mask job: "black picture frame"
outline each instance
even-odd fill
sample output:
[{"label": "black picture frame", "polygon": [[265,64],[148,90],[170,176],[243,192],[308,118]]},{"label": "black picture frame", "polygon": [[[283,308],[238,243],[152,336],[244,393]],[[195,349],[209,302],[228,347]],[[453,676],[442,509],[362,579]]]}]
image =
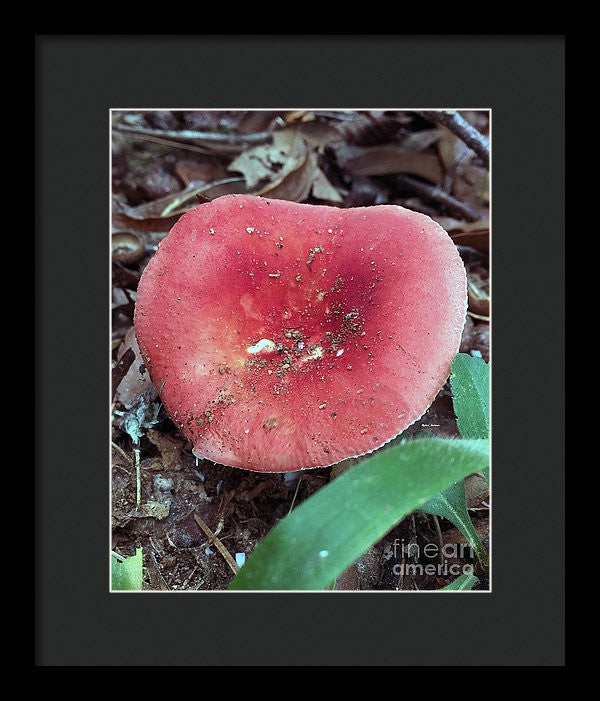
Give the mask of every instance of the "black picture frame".
[{"label": "black picture frame", "polygon": [[[35,666],[474,666],[493,665],[560,666],[564,665],[564,302],[565,36],[552,36],[295,36],[143,36],[35,35],[36,182],[36,503]],[[199,595],[109,594],[106,568],[108,503],[108,354],[109,108],[227,108],[448,108],[492,108],[493,416],[494,521],[493,528],[493,592],[487,595],[277,594],[203,593]]]}]

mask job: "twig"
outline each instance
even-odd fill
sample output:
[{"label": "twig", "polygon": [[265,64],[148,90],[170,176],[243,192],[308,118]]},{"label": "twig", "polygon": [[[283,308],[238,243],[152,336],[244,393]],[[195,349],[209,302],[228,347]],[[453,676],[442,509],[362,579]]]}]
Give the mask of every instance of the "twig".
[{"label": "twig", "polygon": [[130,465],[133,465],[133,461],[132,459],[122,448],[112,441],[111,440],[111,445],[116,451],[120,453],[120,455],[126,459]]},{"label": "twig", "polygon": [[126,468],[121,465],[118,464],[114,462],[112,466],[116,469],[117,469],[130,476],[131,474]]},{"label": "twig", "polygon": [[204,148],[190,144],[146,135],[138,134],[130,134],[126,133],[125,135],[141,141],[145,141],[162,145],[170,148],[190,151],[206,155],[210,155],[214,152],[208,148]]},{"label": "twig", "polygon": [[209,527],[200,516],[194,513],[194,518],[196,522],[212,542],[223,557],[235,575],[239,571],[239,567],[229,552],[218,537],[213,533]]},{"label": "twig", "polygon": [[298,479],[297,485],[294,494],[290,508],[288,512],[288,516],[291,511],[292,511],[298,492],[300,484],[302,478],[301,474]]},{"label": "twig", "polygon": [[443,565],[443,559],[444,561],[443,552],[443,538],[439,521],[437,515],[433,514],[432,515],[435,526],[438,542],[439,551],[438,556],[439,563]]},{"label": "twig", "polygon": [[135,456],[136,480],[136,509],[139,509],[141,501],[141,480],[140,457],[140,452],[137,446],[134,450]]},{"label": "twig", "polygon": [[473,318],[484,321],[489,323],[491,317],[487,316],[481,315],[475,313],[468,310],[468,315],[472,317]]},{"label": "twig", "polygon": [[192,130],[161,130],[142,127],[137,127],[120,124],[115,124],[113,128],[117,131],[130,134],[167,139],[171,139],[190,142],[194,142],[198,141],[217,145],[236,146],[242,147],[252,144],[254,145],[264,143],[272,138],[271,132],[258,132],[247,134],[230,134],[210,132],[203,132]]},{"label": "twig", "polygon": [[432,186],[405,174],[398,174],[396,177],[398,184],[410,189],[422,197],[436,202],[470,222],[477,221],[480,217],[479,213],[466,204],[458,200],[454,197],[438,187]]},{"label": "twig", "polygon": [[196,564],[189,575],[188,575],[183,583],[182,582],[181,588],[184,590],[189,583],[198,569],[199,564]]},{"label": "twig", "polygon": [[442,111],[421,111],[420,114],[427,119],[442,124],[460,139],[480,157],[486,167],[489,167],[489,140],[464,119],[458,112]]},{"label": "twig", "polygon": [[403,546],[402,553],[401,568],[401,572],[396,588],[398,590],[403,590],[404,575],[404,571],[406,558]]}]

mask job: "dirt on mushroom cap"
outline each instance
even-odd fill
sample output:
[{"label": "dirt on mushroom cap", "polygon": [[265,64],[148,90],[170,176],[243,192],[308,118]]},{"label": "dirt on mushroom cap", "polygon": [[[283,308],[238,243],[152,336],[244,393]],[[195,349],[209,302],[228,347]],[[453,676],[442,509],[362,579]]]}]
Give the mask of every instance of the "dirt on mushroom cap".
[{"label": "dirt on mushroom cap", "polygon": [[170,415],[193,444],[195,454],[223,464],[270,472],[322,466],[372,451],[393,438],[423,414],[448,376],[451,361],[458,348],[465,317],[467,294],[464,268],[454,244],[442,228],[426,216],[393,205],[346,209],[235,195],[222,197],[188,212],[176,224],[147,267],[139,284],[135,318],[136,333],[145,361]]}]

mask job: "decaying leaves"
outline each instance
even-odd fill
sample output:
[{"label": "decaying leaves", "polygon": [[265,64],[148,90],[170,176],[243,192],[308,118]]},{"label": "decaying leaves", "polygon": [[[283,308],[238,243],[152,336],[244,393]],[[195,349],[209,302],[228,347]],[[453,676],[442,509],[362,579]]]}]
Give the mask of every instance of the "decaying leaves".
[{"label": "decaying leaves", "polygon": [[273,143],[261,145],[244,152],[230,163],[228,170],[241,173],[244,177],[249,190],[254,190],[261,181],[275,182],[284,179],[286,175],[292,172],[302,165],[306,157],[306,145],[300,133],[296,129],[290,128],[275,133],[273,137]]},{"label": "decaying leaves", "polygon": [[299,202],[306,200],[311,192],[316,199],[320,198],[333,202],[341,202],[342,198],[318,166],[318,160],[314,139],[311,147],[300,129],[292,126],[273,133],[273,143],[258,146],[243,153],[230,164],[228,170],[240,173],[244,176],[248,190],[262,196]]},{"label": "decaying leaves", "polygon": [[133,406],[140,396],[149,391],[153,388],[153,384],[150,378],[149,373],[145,368],[143,359],[136,340],[133,327],[132,326],[125,336],[118,352],[118,356],[119,361],[127,354],[133,354],[133,357],[126,372],[122,377],[116,387],[115,400],[119,402],[129,409]]},{"label": "decaying leaves", "polygon": [[415,151],[405,148],[403,144],[384,144],[369,147],[343,146],[336,151],[339,164],[343,169],[356,176],[378,176],[402,173],[406,173],[419,176],[436,185],[440,185],[443,180],[443,170],[438,156],[434,153]]}]

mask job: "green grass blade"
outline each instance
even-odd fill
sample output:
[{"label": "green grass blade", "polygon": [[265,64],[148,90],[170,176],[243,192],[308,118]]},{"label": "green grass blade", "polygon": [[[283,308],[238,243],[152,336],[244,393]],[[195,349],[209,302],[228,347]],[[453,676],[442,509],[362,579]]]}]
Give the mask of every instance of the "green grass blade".
[{"label": "green grass blade", "polygon": [[474,472],[480,471],[487,465],[489,444],[486,440],[448,440],[432,438],[407,442],[380,452],[344,473],[304,502],[285,518],[262,540],[230,585],[229,589],[262,590],[323,590],[369,547],[380,539],[401,519],[418,508],[449,485]]},{"label": "green grass blade", "polygon": [[471,590],[476,583],[478,582],[478,578],[471,574],[466,573],[461,575],[456,579],[448,585],[442,588],[441,591],[452,591]]},{"label": "green grass blade", "polygon": [[135,556],[129,557],[120,562],[113,554],[112,559],[112,591],[132,590],[142,591],[142,548],[137,548]]},{"label": "green grass blade", "polygon": [[419,508],[419,511],[440,516],[452,522],[466,538],[484,567],[488,566],[488,555],[473,525],[467,510],[464,481],[462,480],[452,485]]}]

